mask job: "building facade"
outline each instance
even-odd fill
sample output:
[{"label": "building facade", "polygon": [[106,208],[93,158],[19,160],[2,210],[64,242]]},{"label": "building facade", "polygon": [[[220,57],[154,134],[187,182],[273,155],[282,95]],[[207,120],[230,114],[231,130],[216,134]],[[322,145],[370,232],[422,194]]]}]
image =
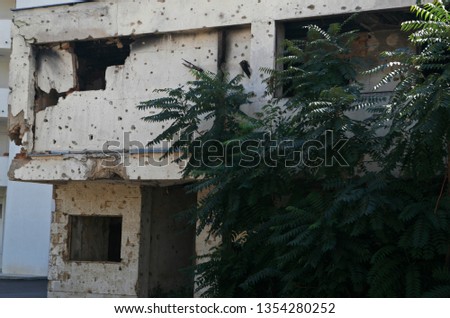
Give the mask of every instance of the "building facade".
[{"label": "building facade", "polygon": [[[406,46],[406,39],[399,31],[401,16],[415,0],[372,1],[362,0],[348,0],[337,5],[325,0],[311,1],[235,0],[190,0],[175,2],[156,0],[129,1],[107,0],[15,11],[14,17],[10,83],[11,90],[8,135],[25,150],[13,160],[9,173],[10,180],[52,184],[55,203],[51,225],[50,263],[48,292],[50,297],[146,297],[186,291],[191,294],[195,279],[182,270],[194,264],[195,256],[208,251],[213,242],[205,241],[205,235],[196,236],[194,228],[174,218],[176,214],[195,202],[197,197],[184,191],[183,184],[190,181],[180,178],[181,165],[160,158],[164,145],[157,149],[149,149],[144,146],[164,129],[165,125],[144,123],[140,118],[147,115],[136,109],[138,103],[159,96],[155,89],[181,86],[192,78],[189,69],[182,66],[183,59],[214,73],[221,67],[232,75],[242,74],[241,61],[247,61],[253,73],[242,84],[256,95],[252,104],[245,107],[245,111],[251,113],[260,109],[266,99],[261,68],[275,68],[283,38],[288,38],[295,28],[307,22],[322,23],[357,12],[363,17],[356,21],[363,28],[356,54],[370,58],[387,49]],[[373,77],[365,80],[368,88],[379,79]]]},{"label": "building facade", "polygon": [[[9,181],[7,175],[10,163],[20,148],[9,141],[7,119],[8,115],[9,73],[9,68],[11,49],[11,43],[12,9],[16,8],[16,1],[12,0],[0,1],[0,271],[1,275],[20,276],[35,276],[46,277],[48,270],[48,258],[50,225],[52,202],[52,185],[47,185]],[[25,5],[25,1],[18,0],[17,6]]]}]

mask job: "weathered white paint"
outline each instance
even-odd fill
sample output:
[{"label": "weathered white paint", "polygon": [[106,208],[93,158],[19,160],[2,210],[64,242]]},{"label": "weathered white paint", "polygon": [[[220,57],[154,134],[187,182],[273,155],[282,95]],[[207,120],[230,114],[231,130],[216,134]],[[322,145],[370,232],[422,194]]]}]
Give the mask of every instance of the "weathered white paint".
[{"label": "weathered white paint", "polygon": [[[217,56],[217,27],[226,27],[251,25],[247,35],[236,33],[236,51],[240,49],[246,52],[230,52],[226,67],[233,72],[241,72],[237,65],[241,59],[249,60],[254,73],[251,79],[244,81],[244,85],[256,93],[255,101],[244,110],[252,113],[260,107],[260,98],[264,95],[263,75],[259,71],[260,67],[271,67],[275,65],[276,38],[275,21],[368,10],[404,7],[413,4],[411,0],[382,1],[375,3],[353,0],[339,6],[331,5],[324,1],[309,3],[266,1],[204,1],[199,5],[198,1],[186,1],[178,3],[144,0],[139,2],[123,1],[104,1],[85,3],[70,7],[64,6],[17,11],[15,17],[14,40],[11,81],[12,85],[11,102],[11,117],[23,114],[20,129],[14,128],[29,152],[64,151],[99,151],[107,141],[118,141],[124,144],[124,133],[128,131],[130,140],[136,140],[144,145],[163,129],[162,125],[144,123],[139,119],[144,114],[134,108],[140,101],[155,97],[154,88],[172,87],[185,82],[191,78],[187,69],[181,67],[181,58],[186,59],[208,70],[216,70],[215,60]],[[112,37],[118,35],[140,36],[132,46],[131,53],[124,66],[111,66],[106,73],[107,86],[104,91],[74,92],[59,101],[58,105],[33,114],[33,94],[35,63],[29,44],[95,38]],[[54,73],[38,77],[39,86],[47,90],[54,84],[72,77]],[[189,33],[161,35],[157,34],[180,31]],[[31,126],[35,123],[36,136],[32,136]],[[68,52],[63,51],[63,55],[69,60]],[[58,21],[66,21],[63,28]],[[24,94],[24,84],[29,88]]]},{"label": "weathered white paint", "polygon": [[55,89],[58,92],[66,92],[72,89],[76,86],[76,72],[72,54],[64,50],[59,49],[59,46],[46,49],[42,49],[39,53],[40,58],[36,70],[37,84],[42,91],[49,93],[51,89]]},{"label": "weathered white paint", "polygon": [[[125,143],[125,133],[129,133],[129,140],[139,142],[142,148],[154,137],[163,130],[164,125],[147,123],[139,119],[146,114],[135,107],[141,102],[156,96],[154,89],[169,87],[174,87],[192,79],[189,69],[182,67],[182,58],[191,61],[207,70],[215,71],[217,52],[217,32],[206,32],[198,34],[187,34],[145,37],[133,43],[130,56],[124,66],[111,66],[106,71],[106,90],[74,92],[65,98],[60,100],[56,107],[48,107],[43,111],[36,113],[36,121],[41,124],[36,125],[34,145],[34,152],[57,151],[76,151],[101,149],[105,143],[112,141],[119,141],[122,148],[129,148]],[[39,78],[38,82],[40,87],[44,79]],[[58,75],[53,72],[53,78],[59,79]]]},{"label": "weathered white paint", "polygon": [[[336,4],[332,4],[327,0],[305,1],[244,0],[186,0],[181,2],[150,0],[131,1],[113,0],[82,3],[72,7],[60,6],[49,9],[43,8],[21,11],[16,13],[16,24],[22,26],[20,33],[30,35],[37,43],[48,42],[62,42],[74,39],[100,38],[135,34],[162,33],[184,30],[202,29],[253,23],[257,21],[283,20],[354,12],[405,7],[415,4],[416,0],[381,0],[377,1],[357,0],[349,0]],[[61,21],[66,22],[62,26]]]},{"label": "weathered white paint", "polygon": [[14,180],[19,180],[26,181],[31,179],[41,182],[72,181],[94,180],[109,179],[113,174],[125,181],[176,181],[181,179],[182,163],[173,163],[174,155],[164,159],[162,157],[163,153],[155,153],[153,154],[125,154],[118,157],[117,165],[111,165],[114,158],[104,158],[104,156],[86,155],[81,154],[39,157],[31,157],[31,160],[16,160],[20,165],[12,165],[10,169],[10,178]]}]

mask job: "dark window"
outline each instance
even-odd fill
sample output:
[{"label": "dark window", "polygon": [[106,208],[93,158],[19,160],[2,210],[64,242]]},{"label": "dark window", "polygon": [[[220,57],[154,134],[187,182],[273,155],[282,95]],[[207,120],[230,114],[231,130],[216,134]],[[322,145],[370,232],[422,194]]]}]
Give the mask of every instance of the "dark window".
[{"label": "dark window", "polygon": [[122,227],[122,217],[87,216],[70,216],[70,260],[79,261],[99,261],[120,262]]},{"label": "dark window", "polygon": [[[388,51],[403,48],[407,42],[407,34],[399,30],[401,22],[414,19],[414,15],[409,12],[407,8],[401,10],[360,12],[354,15],[346,14],[330,16],[316,17],[312,19],[308,19],[281,21],[277,24],[277,41],[278,51],[277,56],[282,56],[286,54],[284,44],[284,40],[305,40],[307,35],[307,30],[305,26],[312,25],[316,25],[326,31],[331,24],[347,22],[342,26],[342,32],[347,32],[353,30],[359,31],[358,37],[353,44],[351,55],[362,59],[366,65],[366,69],[379,64],[379,54],[384,51]],[[275,92],[276,97],[290,97],[294,94],[286,88],[290,85],[287,83]],[[286,66],[277,64],[277,69],[282,69]]]},{"label": "dark window", "polygon": [[106,86],[105,74],[107,67],[117,65],[123,65],[130,52],[130,46],[131,40],[125,38],[112,41],[98,40],[90,41],[76,42],[74,46],[74,52],[77,57],[78,64],[77,68],[78,88],[81,91],[96,90],[103,90]]}]

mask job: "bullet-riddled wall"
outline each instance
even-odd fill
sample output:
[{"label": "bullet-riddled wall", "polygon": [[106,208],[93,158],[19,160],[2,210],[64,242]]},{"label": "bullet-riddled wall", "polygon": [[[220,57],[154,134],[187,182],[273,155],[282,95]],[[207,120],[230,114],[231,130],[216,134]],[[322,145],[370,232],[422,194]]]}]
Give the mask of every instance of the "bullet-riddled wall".
[{"label": "bullet-riddled wall", "polygon": [[49,297],[137,297],[173,295],[173,296],[192,295],[193,287],[193,274],[192,267],[195,262],[195,227],[187,223],[181,213],[196,203],[196,195],[187,193],[182,186],[162,187],[104,183],[106,182],[74,182],[55,186],[55,195],[56,209],[52,216],[49,285]]},{"label": "bullet-riddled wall", "polygon": [[[130,185],[99,183],[72,183],[68,184],[55,186],[54,195],[56,204],[56,208],[52,215],[49,284],[48,297],[66,297],[70,296],[81,297],[91,296],[102,297],[108,296],[113,297],[135,297],[139,294],[138,285],[138,262],[140,233],[141,203],[140,186]],[[121,217],[121,224],[120,261],[108,261],[108,259],[94,261],[89,259],[78,260],[73,258],[71,251],[71,227],[74,217],[80,217],[95,218],[108,216]],[[93,228],[94,233],[86,233],[82,239],[86,241],[86,249],[99,244],[95,236],[101,236],[100,230],[96,233]]]},{"label": "bullet-riddled wall", "polygon": [[[253,103],[244,109],[252,113],[264,105],[265,83],[261,67],[274,68],[277,55],[279,28],[284,22],[326,16],[376,10],[390,10],[407,7],[416,1],[404,0],[369,2],[354,0],[336,5],[323,0],[314,2],[254,0],[250,1],[185,1],[179,3],[151,0],[140,1],[100,1],[20,11],[15,12],[10,82],[12,91],[10,97],[9,135],[28,152],[27,160],[16,160],[10,170],[10,177],[17,180],[51,182],[62,180],[80,180],[95,179],[106,174],[98,171],[100,158],[91,154],[105,150],[126,151],[134,141],[143,146],[164,129],[164,125],[145,123],[139,119],[146,114],[137,110],[135,106],[142,101],[159,96],[154,89],[178,86],[193,78],[188,69],[182,66],[183,59],[205,70],[216,71],[222,65],[234,75],[242,73],[244,86],[256,94]],[[150,165],[139,165],[131,155],[129,164],[114,173],[127,180],[177,180],[180,167],[168,164],[156,169]],[[249,79],[238,64],[244,60],[249,63],[252,73]],[[95,57],[101,67],[88,59],[90,55]]]},{"label": "bullet-riddled wall", "polygon": [[[109,0],[17,11],[14,18],[10,84],[9,136],[25,150],[11,165],[9,176],[12,180],[41,182],[55,184],[56,211],[53,215],[49,296],[148,296],[161,288],[167,291],[182,288],[188,278],[179,276],[173,283],[165,277],[162,268],[170,268],[172,274],[188,264],[195,248],[198,254],[205,254],[215,242],[203,232],[193,243],[192,233],[180,235],[174,247],[165,245],[176,237],[179,227],[173,224],[173,213],[194,202],[196,197],[178,193],[175,197],[164,197],[166,189],[173,193],[179,191],[167,187],[181,182],[182,164],[160,160],[161,150],[139,151],[170,124],[145,123],[140,118],[149,114],[135,109],[140,102],[161,96],[155,89],[175,87],[193,79],[189,69],[181,65],[192,63],[195,67],[214,72],[221,68],[230,72],[231,76],[242,75],[245,88],[255,93],[252,103],[243,107],[244,112],[255,113],[266,103],[263,67],[275,68],[278,54],[282,54],[281,46],[284,29],[288,24],[355,12],[405,9],[416,0],[349,0],[333,5],[329,1],[219,0],[189,0],[178,2],[151,0],[129,1]],[[398,29],[396,18],[386,24],[387,30],[361,38],[362,53],[403,45],[405,41],[397,39]],[[387,21],[373,19],[362,22],[370,28]],[[249,63],[251,73],[247,75],[241,67],[242,60]],[[99,235],[94,246],[88,244],[98,230]],[[174,260],[178,261],[174,269],[166,265]]]}]

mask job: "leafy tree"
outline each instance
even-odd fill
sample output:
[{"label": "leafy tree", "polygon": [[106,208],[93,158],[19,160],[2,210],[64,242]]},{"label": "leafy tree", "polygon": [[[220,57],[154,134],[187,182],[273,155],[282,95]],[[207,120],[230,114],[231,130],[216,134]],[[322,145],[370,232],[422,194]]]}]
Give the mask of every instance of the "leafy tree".
[{"label": "leafy tree", "polygon": [[403,174],[415,178],[428,178],[433,175],[440,174],[447,170],[448,164],[441,159],[447,157],[450,141],[450,15],[441,0],[422,6],[412,6],[411,11],[416,13],[419,20],[403,22],[401,28],[407,32],[413,31],[409,38],[411,43],[418,48],[419,53],[403,51],[385,52],[384,56],[389,62],[370,71],[389,70],[388,74],[384,77],[377,88],[400,77],[401,81],[394,90],[390,104],[384,108],[383,118],[380,124],[388,121],[392,124],[384,142],[384,151],[389,153],[386,163],[386,169],[393,170],[400,166]]},{"label": "leafy tree", "polygon": [[[448,183],[450,172],[450,39],[450,15],[443,1],[435,1],[422,6],[412,6],[411,11],[416,13],[418,20],[402,22],[402,30],[412,32],[409,37],[411,43],[418,47],[418,53],[399,51],[384,53],[387,63],[369,71],[390,70],[377,87],[379,87],[397,78],[401,78],[393,93],[390,103],[384,107],[379,119],[379,127],[389,122],[389,131],[380,143],[381,163],[385,175],[399,174],[403,180],[396,180],[394,184],[401,185],[410,197],[401,210],[399,217],[403,224],[395,251],[399,252],[403,251],[410,261],[406,264],[399,262],[404,274],[408,295],[419,296],[423,291],[426,295],[445,296],[450,295],[449,271],[450,267],[449,224],[449,188]],[[379,284],[381,273],[388,273],[390,264],[384,260],[373,259],[374,265],[372,283],[374,290]]]},{"label": "leafy tree", "polygon": [[[421,7],[412,7],[420,20],[402,24],[404,31],[414,30],[410,37],[412,43],[421,45],[422,49],[417,55],[401,52],[385,53],[390,62],[371,71],[390,70],[381,83],[402,77],[389,103],[381,106],[364,100],[356,77],[362,65],[349,54],[356,32],[341,32],[342,25],[333,24],[326,30],[310,25],[305,41],[286,41],[286,53],[279,61],[285,65],[284,70],[264,70],[269,74],[268,87],[270,92],[282,91],[290,96],[285,104],[283,99],[275,99],[265,106],[263,114],[257,118],[248,117],[238,109],[251,100],[251,94],[244,91],[239,76],[229,81],[226,75],[194,71],[195,80],[180,88],[163,90],[168,96],[142,103],[140,109],[160,109],[160,113],[145,117],[150,122],[174,121],[172,125],[152,142],[158,143],[165,139],[176,139],[169,152],[181,152],[181,157],[189,160],[184,176],[199,179],[189,188],[193,191],[209,190],[208,194],[189,212],[192,222],[199,222],[199,230],[209,227],[211,235],[220,236],[221,242],[197,268],[199,289],[206,288],[205,296],[240,297],[385,297],[450,296],[450,268],[446,257],[450,240],[450,199],[445,189],[449,135],[448,56],[448,11],[439,0]],[[367,107],[375,114],[366,120],[354,120],[350,112],[361,107]],[[211,128],[200,131],[200,123],[205,119],[213,121]],[[380,126],[387,128],[387,135],[379,136],[376,132]],[[379,169],[369,169],[367,159],[375,162]],[[200,147],[213,141],[215,147]],[[347,142],[339,146],[335,145],[341,139]]]}]

